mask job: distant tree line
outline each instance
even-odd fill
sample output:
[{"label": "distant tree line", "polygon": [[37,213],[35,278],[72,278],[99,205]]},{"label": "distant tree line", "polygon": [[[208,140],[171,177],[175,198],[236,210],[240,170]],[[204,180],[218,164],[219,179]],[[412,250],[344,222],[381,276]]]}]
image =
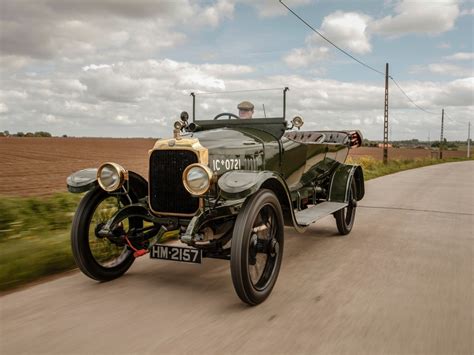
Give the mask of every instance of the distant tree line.
[{"label": "distant tree line", "polygon": [[[440,141],[421,141],[417,139],[410,139],[408,140],[398,140],[400,141],[389,140],[389,143],[395,148],[414,148],[427,149],[428,147],[435,148],[440,148]],[[460,147],[465,145],[467,141],[448,141],[445,137],[443,140],[443,149],[456,150]],[[384,142],[380,141],[371,141],[367,139],[363,139],[363,146],[370,147],[377,147]]]},{"label": "distant tree line", "polygon": [[[443,144],[443,148],[449,148],[447,149],[457,150],[458,146],[459,143],[461,143],[462,142],[457,143],[459,142],[448,142],[446,138],[444,138]],[[440,147],[440,142],[438,141],[431,143],[431,147],[438,148]],[[463,141],[462,143],[464,143]]]},{"label": "distant tree line", "polygon": [[7,130],[0,132],[0,137],[11,137],[9,136],[16,137],[52,137],[51,133],[45,131],[41,131],[33,132],[35,133],[29,132],[25,133],[20,131],[15,134],[9,134],[11,133]]}]

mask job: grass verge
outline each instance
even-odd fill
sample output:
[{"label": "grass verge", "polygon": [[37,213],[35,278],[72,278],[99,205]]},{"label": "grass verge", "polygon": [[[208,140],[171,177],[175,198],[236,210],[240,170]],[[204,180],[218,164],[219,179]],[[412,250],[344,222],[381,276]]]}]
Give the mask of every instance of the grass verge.
[{"label": "grass verge", "polygon": [[[0,198],[0,291],[6,291],[45,276],[75,268],[70,245],[70,229],[74,212],[82,196],[74,194],[59,194],[48,198],[20,198],[4,197]],[[421,160],[390,160],[387,165],[370,157],[361,157],[354,159],[349,158],[347,163],[354,164],[359,164],[363,167],[366,180],[404,170],[441,163],[467,160],[459,158],[440,160],[425,159]]]},{"label": "grass verge", "polygon": [[421,167],[443,163],[470,160],[466,158],[452,158],[440,160],[438,159],[403,159],[389,160],[386,165],[381,161],[368,156],[360,156],[362,157],[353,158],[349,157],[346,162],[348,164],[357,164],[363,166],[364,176],[366,181],[371,179],[390,174],[402,171]]},{"label": "grass verge", "polygon": [[20,198],[4,197],[0,198],[0,291],[4,291],[37,279],[41,277],[74,268],[75,266],[70,246],[69,235],[72,218],[81,196],[74,194],[59,194],[46,198]]}]

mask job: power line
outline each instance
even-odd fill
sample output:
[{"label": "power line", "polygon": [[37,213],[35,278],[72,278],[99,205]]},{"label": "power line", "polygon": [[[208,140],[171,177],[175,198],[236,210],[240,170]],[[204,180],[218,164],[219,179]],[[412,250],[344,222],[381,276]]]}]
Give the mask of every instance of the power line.
[{"label": "power line", "polygon": [[457,123],[457,121],[450,116],[446,114],[446,111],[445,113],[445,117],[451,121]]},{"label": "power line", "polygon": [[428,111],[425,109],[416,104],[406,93],[392,76],[390,76],[390,78],[402,93],[406,96],[409,101],[419,109],[424,112],[429,114],[436,115],[438,114],[433,112]]},{"label": "power line", "polygon": [[[290,8],[281,0],[278,1],[289,11],[301,21],[308,27],[322,38],[344,54],[357,62],[367,68],[381,75],[385,76],[386,74],[365,63],[355,57],[343,49],[327,38],[297,14]],[[419,109],[424,112],[430,114],[437,115],[437,113],[430,112],[416,104],[407,94],[395,80],[392,76],[388,76],[395,84],[402,93],[406,96],[409,101]]]},{"label": "power line", "polygon": [[333,42],[327,38],[321,33],[318,31],[302,18],[291,9],[281,0],[279,0],[279,2],[301,21],[313,31],[316,33],[326,41],[343,53],[367,68],[381,75],[385,76],[385,73],[382,72],[365,63],[353,56],[349,53],[343,49],[338,46]]}]

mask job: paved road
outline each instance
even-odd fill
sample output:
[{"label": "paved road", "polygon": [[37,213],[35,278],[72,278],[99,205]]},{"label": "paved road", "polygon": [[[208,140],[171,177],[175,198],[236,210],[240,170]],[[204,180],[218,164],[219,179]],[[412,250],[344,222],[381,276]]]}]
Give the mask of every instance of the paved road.
[{"label": "paved road", "polygon": [[437,354],[473,354],[473,328],[474,308],[473,291],[474,161],[426,167],[373,180],[367,183],[367,193],[358,210],[354,229],[348,237],[337,237],[334,219],[329,217],[314,225],[302,236],[288,229],[282,271],[272,295],[264,304],[253,308],[242,305],[233,291],[228,262],[208,259],[200,266],[140,259],[122,279],[100,285],[77,273],[1,297],[1,354],[30,353],[66,354],[73,353],[121,354],[168,353],[266,353]]}]

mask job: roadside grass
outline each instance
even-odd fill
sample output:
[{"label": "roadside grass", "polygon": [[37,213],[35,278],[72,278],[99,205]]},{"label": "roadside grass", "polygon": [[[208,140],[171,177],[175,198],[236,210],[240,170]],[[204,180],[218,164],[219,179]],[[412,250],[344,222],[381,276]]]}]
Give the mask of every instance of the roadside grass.
[{"label": "roadside grass", "polygon": [[365,180],[368,180],[386,175],[402,171],[442,163],[464,161],[470,159],[464,158],[449,158],[441,160],[437,159],[401,159],[389,160],[386,165],[381,161],[369,156],[362,156],[354,158],[350,157],[345,162],[349,164],[358,164],[362,166]]},{"label": "roadside grass", "polygon": [[[0,197],[0,291],[6,291],[43,277],[75,268],[70,245],[70,229],[74,212],[82,196],[77,194],[59,194],[46,198],[24,198]],[[440,160],[432,159],[406,160],[389,160],[387,165],[371,157],[348,158],[347,164],[360,164],[363,168],[366,180],[401,171],[441,163],[468,160],[463,158],[456,158]]]},{"label": "roadside grass", "polygon": [[75,264],[72,255],[69,238],[73,214],[82,196],[74,194],[58,194],[47,198],[22,198],[4,197],[0,198],[0,291],[4,291],[34,280],[40,277],[75,268]]}]

